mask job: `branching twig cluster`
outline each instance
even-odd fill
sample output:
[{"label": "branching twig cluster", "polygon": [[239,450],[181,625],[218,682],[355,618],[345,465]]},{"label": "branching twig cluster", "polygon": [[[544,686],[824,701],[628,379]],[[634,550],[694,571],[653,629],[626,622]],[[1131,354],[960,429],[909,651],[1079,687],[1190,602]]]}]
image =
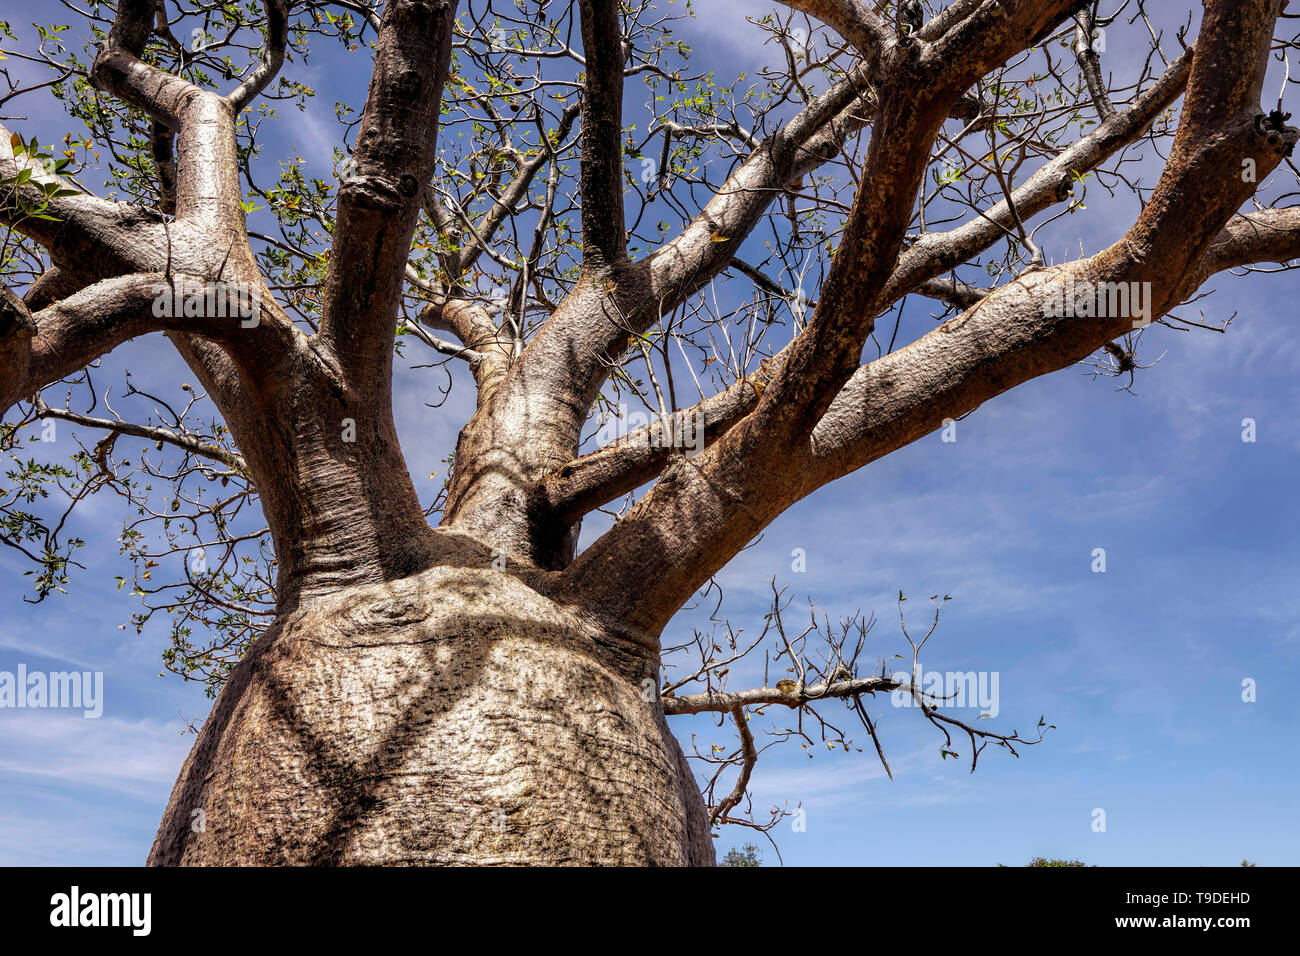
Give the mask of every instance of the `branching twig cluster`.
[{"label": "branching twig cluster", "polygon": [[[941,755],[957,758],[952,731],[965,734],[969,742],[972,774],[982,753],[990,743],[1019,757],[1017,747],[1038,744],[1049,727],[1040,717],[1037,738],[983,729],[943,711],[954,699],[925,688],[918,656],[938,626],[941,609],[949,597],[931,597],[934,612],[924,636],[913,638],[903,613],[904,595],[900,592],[898,604],[901,632],[912,650],[907,673],[889,671],[885,657],[866,655],[868,636],[875,624],[874,616],[854,615],[834,623],[810,603],[806,625],[797,630],[788,626],[791,599],[772,581],[772,601],[760,632],[752,640],[723,620],[708,634],[696,629],[692,641],[665,650],[665,681],[661,693],[666,715],[715,714],[718,727],[732,722],[739,737],[736,747],[713,744],[703,751],[696,741],[693,756],[708,768],[703,790],[713,825],[734,824],[767,832],[792,812],[787,806],[770,808],[765,818],[755,819],[750,791],[752,773],[761,753],[780,743],[796,740],[809,755],[821,744],[832,750],[861,752],[847,732],[828,711],[831,701],[839,701],[866,733],[886,774],[893,779],[877,723],[869,713],[869,699],[878,693],[903,694],[942,735]],[[762,687],[737,691],[729,689],[732,670],[761,648],[763,652]],[[793,725],[775,721],[763,731],[768,741],[758,746],[753,730],[754,718],[775,717],[781,707],[793,711]],[[734,773],[730,790],[722,783]]]}]

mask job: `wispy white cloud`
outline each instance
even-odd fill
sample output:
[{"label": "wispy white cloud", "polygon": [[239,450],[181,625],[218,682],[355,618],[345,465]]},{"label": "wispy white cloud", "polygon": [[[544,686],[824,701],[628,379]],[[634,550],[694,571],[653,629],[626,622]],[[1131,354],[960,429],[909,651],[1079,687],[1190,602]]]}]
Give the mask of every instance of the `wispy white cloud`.
[{"label": "wispy white cloud", "polygon": [[63,783],[73,788],[91,788],[105,793],[140,798],[154,797],[170,788],[195,737],[182,734],[180,720],[168,721],[151,718],[134,720],[108,716],[88,720],[77,713],[48,710],[20,710],[0,709],[0,773],[9,778]]}]

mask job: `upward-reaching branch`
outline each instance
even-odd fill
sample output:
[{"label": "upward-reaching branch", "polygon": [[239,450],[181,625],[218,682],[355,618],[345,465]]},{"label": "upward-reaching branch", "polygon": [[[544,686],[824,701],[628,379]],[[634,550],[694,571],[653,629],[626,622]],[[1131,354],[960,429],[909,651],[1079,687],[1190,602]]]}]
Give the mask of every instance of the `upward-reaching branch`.
[{"label": "upward-reaching branch", "polygon": [[559,386],[575,395],[586,411],[610,371],[612,357],[619,355],[635,333],[643,332],[727,267],[744,239],[754,230],[786,184],[837,156],[846,139],[872,119],[866,69],[859,66],[815,99],[751,153],[682,232],[631,268],[617,309],[590,309],[579,301],[573,309],[559,308],[539,329],[518,364],[521,380],[542,372],[563,377]]},{"label": "upward-reaching branch", "polygon": [[384,7],[370,85],[351,158],[341,184],[318,340],[340,366],[348,388],[388,401],[398,302],[406,276],[406,266],[424,187],[433,176],[437,155],[438,115],[451,54],[451,35],[456,15],[456,0],[397,0]]},{"label": "upward-reaching branch", "polygon": [[238,88],[230,93],[227,98],[236,114],[245,108],[271,81],[279,71],[284,59],[287,37],[288,18],[285,0],[264,0],[263,4],[267,15],[267,48],[261,61]]},{"label": "upward-reaching branch", "polygon": [[367,102],[362,114],[348,173],[341,184],[319,335],[320,342],[339,364],[348,387],[387,400],[397,309],[412,237],[420,210],[422,191],[434,174],[442,87],[447,77],[456,9],[455,0],[393,0],[384,9]]},{"label": "upward-reaching branch", "polygon": [[624,50],[618,0],[580,0],[581,26],[586,64],[581,132],[582,138],[581,181],[584,269],[593,270],[619,262],[624,258],[626,245],[623,204],[622,161],[622,111]]},{"label": "upward-reaching branch", "polygon": [[917,40],[896,51],[888,60],[892,90],[881,102],[860,188],[809,328],[796,340],[782,373],[765,394],[757,412],[765,433],[773,437],[808,432],[859,363],[861,351],[884,304],[883,295],[896,263],[938,130],[964,92],[977,79],[1050,32],[1064,16],[1080,5],[1079,0],[1007,0],[981,10],[930,44]]},{"label": "upward-reaching branch", "polygon": [[92,65],[89,77],[95,86],[146,112],[155,120],[173,128],[179,125],[181,111],[187,99],[202,91],[185,79],[143,62],[140,58],[153,27],[156,0],[120,0],[114,22]]},{"label": "upward-reaching branch", "polygon": [[[1044,165],[1013,191],[1013,202],[1023,216],[1037,215],[1069,193],[1061,187],[1095,168],[1141,136],[1155,118],[1181,94],[1191,68],[1194,48],[1189,48],[1170,65],[1163,76],[1132,103]],[[653,479],[673,458],[672,448],[658,436],[663,427],[657,423],[561,467],[545,482],[549,500],[571,520]],[[939,274],[957,263],[968,261],[993,245],[1010,225],[1010,210],[1005,200],[952,231],[925,233],[901,255],[885,289],[884,301],[890,305],[913,290],[928,295]],[[1300,255],[1300,213],[1290,209],[1268,211],[1231,221],[1202,261],[1196,285],[1222,269],[1263,261],[1286,261]],[[706,443],[713,443],[754,409],[764,390],[780,370],[791,349],[789,345],[777,357],[743,381],[675,416],[682,422],[703,423]],[[987,290],[972,290],[955,280],[944,280],[949,292],[943,298],[965,310],[987,295]]]}]

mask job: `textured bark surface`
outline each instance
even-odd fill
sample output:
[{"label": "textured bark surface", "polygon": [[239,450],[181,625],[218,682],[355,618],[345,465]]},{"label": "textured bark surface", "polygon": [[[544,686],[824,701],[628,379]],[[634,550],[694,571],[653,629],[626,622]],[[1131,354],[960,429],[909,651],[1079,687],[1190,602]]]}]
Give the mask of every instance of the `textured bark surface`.
[{"label": "textured bark surface", "polygon": [[659,707],[654,658],[643,648],[608,636],[507,573],[492,570],[482,548],[467,542],[459,548],[465,566],[445,566],[386,584],[357,587],[301,606],[264,636],[230,679],[180,775],[151,854],[150,864],[712,864],[713,850],[701,797]]}]

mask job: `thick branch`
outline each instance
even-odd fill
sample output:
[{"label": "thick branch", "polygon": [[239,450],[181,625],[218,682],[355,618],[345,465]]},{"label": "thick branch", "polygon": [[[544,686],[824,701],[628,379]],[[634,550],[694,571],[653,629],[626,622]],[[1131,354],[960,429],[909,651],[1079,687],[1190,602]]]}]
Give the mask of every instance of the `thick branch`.
[{"label": "thick branch", "polygon": [[[166,238],[158,215],[128,203],[104,201],[81,191],[71,182],[49,171],[30,154],[15,155],[12,132],[0,124],[0,179],[12,181],[25,169],[30,177],[25,183],[0,190],[0,221],[37,242],[65,272],[97,279],[104,273],[137,271],[143,254],[156,253],[165,248]],[[91,262],[99,273],[87,273]],[[39,209],[40,217],[31,213]]]},{"label": "thick branch", "polygon": [[634,333],[643,332],[728,266],[746,236],[758,225],[770,204],[784,193],[785,185],[835,156],[848,136],[866,123],[872,115],[864,68],[858,68],[818,97],[768,139],[735,170],[697,217],[678,235],[645,259],[626,267],[608,304],[591,302],[591,286],[582,283],[536,333],[517,363],[521,382],[554,377],[555,390],[572,395],[584,410],[591,404],[609,372],[612,357],[621,353]]},{"label": "thick branch", "polygon": [[75,276],[67,271],[56,266],[51,266],[34,282],[29,286],[23,297],[23,303],[29,310],[38,311],[58,301],[71,295],[89,283],[81,281]]},{"label": "thick branch", "polygon": [[755,414],[762,420],[757,425],[777,449],[793,433],[806,434],[857,366],[862,349],[873,329],[881,298],[894,268],[938,130],[969,86],[992,69],[1048,33],[1058,21],[1079,4],[1078,0],[1007,0],[979,11],[953,31],[911,57],[897,56],[892,65],[894,88],[880,103],[860,188],[808,329],[797,338],[781,375],[765,393]]},{"label": "thick branch", "polygon": [[687,409],[674,412],[667,423],[660,419],[631,432],[617,441],[565,464],[545,479],[544,488],[549,505],[565,523],[575,522],[585,514],[621,495],[629,493],[662,472],[672,458],[691,452],[696,453],[718,439],[750,411],[777,368],[774,361],[743,380]]},{"label": "thick branch", "polygon": [[1081,71],[1084,76],[1094,103],[1100,117],[1104,120],[1113,115],[1115,111],[1108,94],[1107,87],[1102,75],[1100,59],[1094,45],[1095,20],[1090,10],[1085,9],[1076,15],[1076,33],[1074,45],[1074,52]]},{"label": "thick branch", "polygon": [[[643,485],[662,472],[672,459],[673,449],[663,442],[664,427],[656,422],[632,432],[614,444],[582,456],[559,469],[545,481],[549,502],[567,520],[576,520],[584,514]],[[1265,262],[1288,263],[1300,258],[1300,206],[1235,216],[1205,253],[1196,272],[1196,287],[1223,270]],[[685,422],[704,421],[704,447],[708,447],[751,412],[788,351],[784,350],[759,371],[726,390],[674,415],[675,428]],[[913,291],[968,310],[997,290],[977,288],[952,278],[928,279]],[[829,412],[813,433],[818,444],[827,438],[826,423],[831,417],[867,401],[870,390],[861,384],[864,369],[859,370],[832,403]],[[930,421],[958,417],[971,409],[931,413]],[[859,468],[868,459],[855,459]]]},{"label": "thick branch", "polygon": [[873,71],[878,69],[886,53],[897,41],[882,20],[861,0],[781,0],[785,5],[815,17],[833,28],[856,48]]},{"label": "thick branch", "polygon": [[423,187],[433,177],[441,93],[447,74],[456,4],[447,0],[396,0],[385,6],[367,102],[362,114],[352,158],[353,172],[341,185],[319,336],[320,344],[340,362],[349,388],[386,396],[390,379],[397,310]]},{"label": "thick branch", "polygon": [[488,401],[505,376],[513,350],[513,342],[498,329],[482,306],[462,300],[452,300],[429,304],[421,312],[419,320],[422,325],[455,335],[471,353],[468,357],[478,389],[478,401],[480,405]]},{"label": "thick branch", "polygon": [[[256,327],[237,315],[185,316],[183,304],[188,294],[207,293],[202,277],[176,275],[169,278],[161,273],[137,273],[99,281],[32,315],[36,333],[27,342],[29,356],[25,373],[21,377],[0,381],[0,409],[71,374],[130,339],[153,331],[172,330],[228,341],[238,338],[251,350],[283,348],[284,325],[258,319]],[[182,309],[158,307],[163,297],[170,298],[169,306],[181,302]],[[13,360],[11,349],[5,363],[15,362],[14,367],[21,368],[21,359]]]},{"label": "thick branch", "polygon": [[[156,0],[120,0],[115,21],[93,63],[89,77],[95,86],[146,112],[158,127],[153,134],[155,157],[159,162],[164,208],[174,207],[178,219],[201,221],[220,233],[237,235],[242,246],[248,245],[240,209],[239,169],[234,126],[235,113],[230,100],[204,90],[175,75],[143,62],[141,58],[154,23]],[[177,145],[183,164],[173,172],[170,167],[171,144],[165,130],[177,131]],[[248,263],[252,261],[251,252],[241,249]]]},{"label": "thick branch", "polygon": [[918,34],[919,38],[927,41],[932,40],[946,33],[962,20],[970,16],[985,0],[953,0],[930,21],[926,24]]},{"label": "thick branch", "polygon": [[1230,268],[1264,262],[1287,263],[1300,258],[1300,206],[1277,209],[1270,209],[1235,216],[1221,232],[1203,258],[1195,273],[1194,285],[1199,285],[1213,274]]},{"label": "thick branch", "polygon": [[128,103],[144,111],[153,119],[172,127],[178,126],[183,105],[188,97],[202,91],[182,78],[145,63],[140,59],[154,24],[155,0],[120,0],[113,25],[95,58],[90,71],[90,80],[99,89],[109,92]]},{"label": "thick branch", "polygon": [[582,150],[580,177],[584,268],[594,270],[621,261],[625,256],[626,242],[623,205],[622,158],[622,107],[624,50],[618,0],[580,0],[581,26],[586,64],[581,130]]},{"label": "thick branch", "polygon": [[[1092,170],[1126,146],[1140,138],[1157,116],[1181,95],[1191,71],[1194,52],[1191,47],[1170,64],[1165,73],[1124,112],[1113,115],[1034,172],[1022,185],[1011,192],[1012,200],[1019,215],[1027,219],[1064,200],[1073,188],[1077,178]],[[1009,204],[1004,200],[949,232],[924,234],[902,254],[882,298],[882,309],[922,282],[974,257],[1004,237],[1016,223]]]},{"label": "thick branch", "polygon": [[262,0],[267,16],[267,48],[261,61],[237,89],[231,92],[227,97],[235,113],[242,111],[271,81],[279,71],[283,62],[287,43],[288,23],[287,9],[284,0]]},{"label": "thick branch", "polygon": [[[1068,191],[1062,189],[1136,139],[1148,128],[1153,119],[1181,94],[1190,72],[1193,54],[1190,48],[1174,61],[1159,81],[1139,96],[1127,110],[1109,119],[1043,166],[1013,193],[1013,200],[1023,216],[1034,215],[1061,201]],[[991,292],[939,274],[985,250],[1001,238],[1012,214],[1004,201],[956,229],[942,233],[927,233],[903,253],[881,297],[888,305],[909,292],[920,293],[966,310]],[[552,504],[569,520],[635,489],[663,470],[671,458],[671,448],[660,447],[657,423],[629,434],[624,440],[571,462],[546,480]],[[704,420],[706,444],[711,444],[753,409],[775,370],[789,353],[789,347],[752,378],[760,389],[741,383],[678,415],[687,421]],[[1221,251],[1225,259],[1251,255],[1245,234]],[[1209,270],[1203,277],[1227,267],[1268,258],[1261,256],[1236,260]],[[1285,230],[1267,243],[1285,250],[1290,233]],[[1255,245],[1265,244],[1260,233],[1252,233]],[[726,415],[715,414],[716,408],[727,408]]]}]

